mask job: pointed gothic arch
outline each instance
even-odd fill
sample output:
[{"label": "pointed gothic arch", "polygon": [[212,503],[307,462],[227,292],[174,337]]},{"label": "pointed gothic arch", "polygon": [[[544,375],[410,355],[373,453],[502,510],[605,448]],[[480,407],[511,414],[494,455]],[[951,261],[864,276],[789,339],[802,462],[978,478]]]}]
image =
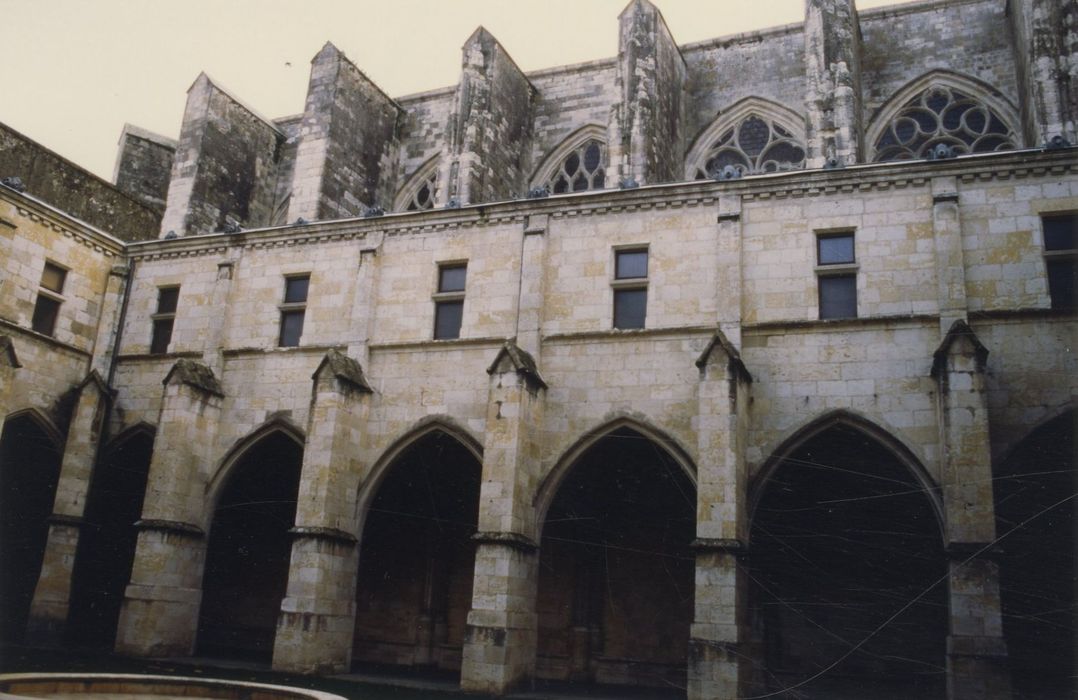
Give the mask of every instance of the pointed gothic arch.
[{"label": "pointed gothic arch", "polygon": [[867,162],[875,162],[924,157],[928,150],[941,142],[953,146],[961,153],[987,152],[1020,148],[1023,142],[1018,111],[1010,101],[991,85],[973,77],[946,70],[933,70],[908,82],[875,111],[865,133],[865,144],[868,151]]},{"label": "pointed gothic arch", "polygon": [[305,433],[289,419],[282,416],[274,416],[246,435],[237,440],[227,452],[208,481],[205,488],[207,511],[212,511],[220,497],[222,491],[227,484],[231,473],[238,463],[242,461],[247,452],[272,434],[279,433],[296,443],[301,449],[305,444]]},{"label": "pointed gothic arch", "polygon": [[767,459],[751,478],[747,501],[750,525],[769,482],[779,468],[799,449],[810,440],[835,427],[846,427],[882,445],[910,474],[929,500],[938,525],[941,542],[945,536],[945,517],[940,487],[924,467],[921,461],[907,444],[892,433],[871,420],[848,409],[836,409],[822,414],[788,434],[770,451]]},{"label": "pointed gothic arch", "polygon": [[549,472],[542,478],[533,500],[535,506],[537,535],[541,535],[542,524],[559,488],[574,466],[585,453],[605,438],[620,430],[627,429],[633,431],[662,449],[680,468],[695,488],[696,482],[696,465],[687,449],[666,432],[641,416],[621,414],[590,429],[565,450]]},{"label": "pointed gothic arch", "polygon": [[66,441],[66,437],[53,420],[43,411],[35,407],[30,407],[23,409],[17,410],[7,415],[4,420],[4,424],[22,418],[32,421],[50,440],[57,450],[62,450]]},{"label": "pointed gothic arch", "polygon": [[466,428],[449,416],[435,415],[421,419],[386,448],[374,463],[370,470],[360,485],[356,500],[355,518],[361,536],[365,517],[370,504],[393,464],[413,445],[433,433],[441,432],[460,443],[481,465],[483,458],[482,443]]},{"label": "pointed gothic arch", "polygon": [[440,162],[440,155],[436,154],[419,166],[405,181],[394,200],[393,211],[397,212],[408,211],[419,211],[433,208],[437,200],[438,177]]},{"label": "pointed gothic arch", "polygon": [[685,178],[689,180],[709,177],[712,171],[728,164],[733,165],[746,174],[751,174],[803,168],[806,152],[807,136],[804,117],[793,110],[778,103],[761,97],[752,96],[740,100],[721,113],[693,139],[685,157]]},{"label": "pointed gothic arch", "polygon": [[467,615],[470,608],[476,549],[471,537],[477,532],[482,470],[481,449],[478,442],[463,428],[446,416],[433,416],[422,420],[388,449],[368,475],[357,500],[359,527],[359,563],[355,588],[356,611],[352,647],[353,664],[385,664],[427,667],[455,673],[460,670]]},{"label": "pointed gothic arch", "polygon": [[[606,128],[597,124],[588,124],[572,132],[545,156],[529,180],[531,188],[549,187],[551,193],[562,193],[603,189],[606,183],[606,176],[608,167],[606,145]],[[567,184],[563,191],[558,191],[557,184],[560,180]]]}]

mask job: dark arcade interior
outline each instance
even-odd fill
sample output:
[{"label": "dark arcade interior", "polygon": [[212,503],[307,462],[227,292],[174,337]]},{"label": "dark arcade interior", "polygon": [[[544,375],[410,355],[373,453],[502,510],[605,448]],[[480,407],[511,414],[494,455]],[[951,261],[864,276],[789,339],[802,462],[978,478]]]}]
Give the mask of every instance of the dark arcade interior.
[{"label": "dark arcade interior", "polygon": [[290,531],[295,519],[303,449],[292,437],[274,431],[249,448],[234,466],[218,500],[210,527],[196,648],[196,655],[263,662],[271,661],[277,619],[287,586],[291,549]]},{"label": "dark arcade interior", "polygon": [[1078,412],[1072,410],[1035,430],[1013,450],[994,475],[997,533],[1000,540],[1000,571],[1004,629],[1011,665],[1013,689],[1017,700],[1045,700],[1076,696],[1076,660],[1078,637],[1078,617],[1076,563],[1078,517],[1078,471],[1075,458],[1075,430]]},{"label": "dark arcade interior", "polygon": [[685,688],[687,644],[693,611],[695,561],[689,547],[695,536],[696,488],[681,466],[658,444],[632,429],[620,428],[603,437],[580,457],[559,487],[543,523],[538,578],[538,678],[562,681]]},{"label": "dark arcade interior", "polygon": [[948,631],[947,571],[939,519],[921,482],[890,450],[867,433],[839,423],[809,438],[780,463],[765,484],[751,524],[750,569],[753,637],[763,648],[764,668],[760,670],[760,684],[772,692],[797,686],[797,692],[783,693],[779,697],[811,697],[823,687],[863,692],[865,697],[888,697],[888,686],[904,689],[901,697],[942,698],[945,694],[945,642]]},{"label": "dark arcade interior", "polygon": [[414,441],[390,466],[371,503],[362,532],[357,583],[353,665],[357,670],[388,666],[409,666],[421,671],[459,674],[466,619],[471,603],[476,544],[469,539],[477,531],[481,463],[467,447],[444,431],[435,430]]},{"label": "dark arcade interior", "polygon": [[140,430],[104,450],[92,475],[85,515],[85,524],[81,529],[75,564],[67,633],[69,646],[111,650],[115,640],[117,624],[126,586],[130,578],[138,533],[134,525],[140,518],[153,447],[153,432]]},{"label": "dark arcade interior", "polygon": [[48,519],[52,512],[62,457],[60,448],[43,427],[27,413],[7,418],[0,436],[0,602],[0,642],[14,645],[22,642],[48,535]]}]

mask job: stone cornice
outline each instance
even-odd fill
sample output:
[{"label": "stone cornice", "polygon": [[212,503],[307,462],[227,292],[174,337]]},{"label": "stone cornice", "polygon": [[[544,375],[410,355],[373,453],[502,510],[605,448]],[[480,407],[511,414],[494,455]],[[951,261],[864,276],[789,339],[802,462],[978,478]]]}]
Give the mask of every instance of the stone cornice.
[{"label": "stone cornice", "polygon": [[1053,151],[1030,149],[1020,151],[968,155],[942,161],[910,161],[853,165],[833,170],[805,170],[756,175],[722,182],[704,180],[650,185],[628,190],[603,190],[552,196],[538,199],[520,199],[469,205],[461,208],[392,213],[377,217],[345,219],[250,230],[235,234],[217,233],[132,243],[127,247],[131,257],[148,260],[225,254],[230,248],[280,248],[339,241],[362,240],[376,231],[388,236],[409,235],[526,223],[528,216],[545,214],[554,219],[615,213],[673,209],[715,204],[721,194],[739,196],[746,202],[838,195],[912,188],[928,189],[932,177],[953,176],[964,182],[1020,179],[1033,176],[1060,175],[1078,170],[1078,148]]},{"label": "stone cornice", "polygon": [[535,552],[539,549],[538,545],[533,539],[522,534],[511,532],[488,532],[481,531],[471,535],[471,540],[479,544],[491,544],[504,546],[524,552],[529,553]]},{"label": "stone cornice", "polygon": [[354,545],[358,544],[358,539],[353,535],[343,530],[335,528],[311,526],[295,526],[288,531],[288,534],[297,539],[302,538],[330,541],[341,544]]},{"label": "stone cornice", "polygon": [[140,519],[133,526],[139,530],[152,530],[196,538],[203,538],[205,534],[204,530],[200,527],[194,524],[180,521],[161,519]]},{"label": "stone cornice", "polygon": [[0,187],[0,198],[9,199],[18,214],[36,223],[50,228],[54,231],[81,244],[86,247],[107,257],[118,257],[124,255],[126,246],[125,242],[45,202],[25,193],[21,193],[6,187]]}]

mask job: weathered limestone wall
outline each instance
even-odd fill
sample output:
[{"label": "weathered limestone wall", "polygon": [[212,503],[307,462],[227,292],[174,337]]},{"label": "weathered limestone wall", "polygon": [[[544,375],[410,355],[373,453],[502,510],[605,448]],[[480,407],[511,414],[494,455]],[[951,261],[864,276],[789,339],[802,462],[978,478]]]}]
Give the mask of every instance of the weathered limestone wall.
[{"label": "weathered limestone wall", "polygon": [[127,241],[147,240],[155,237],[161,216],[159,211],[114,185],[103,180],[5,125],[0,123],[0,178],[17,177],[23,181],[28,194],[54,206],[71,216]]},{"label": "weathered limestone wall", "polygon": [[279,130],[286,136],[280,147],[274,196],[274,208],[270,225],[283,225],[290,222],[287,217],[292,195],[293,180],[303,118],[302,114],[273,121]]},{"label": "weathered limestone wall", "polygon": [[126,123],[120,137],[117,160],[113,179],[118,189],[134,197],[158,213],[164,212],[176,142],[172,139],[144,130]]},{"label": "weathered limestone wall", "polygon": [[858,162],[861,152],[861,37],[856,8],[852,0],[810,0],[806,4],[805,32],[806,96],[808,135],[806,168],[821,167],[830,161],[834,163],[851,164]]},{"label": "weathered limestone wall", "polygon": [[1005,3],[988,0],[959,0],[955,2],[940,2],[867,10],[860,13],[862,45],[863,120],[867,128],[880,107],[906,83],[932,70],[947,70],[981,80],[1000,92],[1012,104],[1020,104],[1011,33],[1008,29]]},{"label": "weathered limestone wall", "polygon": [[203,72],[189,89],[181,133],[173,164],[165,213],[161,222],[161,237],[172,231],[181,236],[219,231],[228,223],[251,227],[270,225],[273,217],[277,165],[285,136],[274,124],[260,117],[216,85]]},{"label": "weathered limestone wall", "polygon": [[804,113],[805,89],[805,40],[801,25],[789,25],[770,30],[737,35],[682,46],[682,50],[688,69],[686,80],[686,111],[684,131],[689,144],[718,116],[743,98],[756,96],[773,101],[799,113]]},{"label": "weathered limestone wall", "polygon": [[370,206],[390,206],[396,188],[395,175],[398,146],[396,135],[400,108],[335,47],[328,42],[312,61],[311,74],[296,161],[288,219],[324,220],[360,215]]},{"label": "weathered limestone wall", "polygon": [[455,92],[454,88],[445,88],[396,99],[405,112],[400,121],[400,147],[396,180],[398,186],[404,186],[408,179],[427,161],[440,155],[442,150],[444,134],[451,116]]}]

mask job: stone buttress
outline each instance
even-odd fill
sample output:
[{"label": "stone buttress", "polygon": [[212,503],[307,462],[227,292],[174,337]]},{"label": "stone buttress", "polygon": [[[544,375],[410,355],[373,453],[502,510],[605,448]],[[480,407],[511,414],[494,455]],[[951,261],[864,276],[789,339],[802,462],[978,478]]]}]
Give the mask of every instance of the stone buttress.
[{"label": "stone buttress", "polygon": [[165,209],[161,224],[162,238],[172,232],[180,236],[222,231],[228,224],[250,228],[271,225],[273,215],[277,165],[285,135],[277,126],[256,114],[212,82],[206,74],[201,73],[189,90],[180,137],[175,153]]},{"label": "stone buttress", "polygon": [[479,512],[472,605],[467,617],[460,686],[466,691],[502,694],[534,675],[537,649],[537,621],[536,604],[538,569],[538,546],[529,534],[535,532],[533,495],[536,491],[540,458],[540,432],[546,388],[532,357],[509,340],[502,348],[487,371],[490,375]]},{"label": "stone buttress", "polygon": [[330,42],[312,60],[310,81],[300,133],[287,220],[329,220],[363,215],[370,207],[391,205],[395,189],[394,173],[399,149],[397,134],[402,109],[371,81]]},{"label": "stone buttress", "polygon": [[40,576],[35,590],[28,623],[27,640],[36,645],[53,646],[63,643],[71,596],[75,559],[90,488],[114,392],[107,380],[112,363],[122,306],[128,279],[127,268],[118,264],[110,270],[103,296],[89,375],[73,390],[75,394],[74,409],[69,424]]},{"label": "stone buttress", "polygon": [[224,395],[219,383],[209,367],[185,358],[176,363],[163,380],[164,390],[142,516],[135,526],[139,531],[131,577],[121,609],[116,639],[116,652],[136,656],[187,656],[193,653],[196,638],[206,549],[205,524],[207,505],[205,465],[213,463],[213,451]]},{"label": "stone buttress", "polygon": [[1078,8],[1072,0],[1009,0],[1007,8],[1012,30],[1015,37],[1015,63],[1018,70],[1023,122],[1028,145],[1044,145],[1059,136],[1072,144],[1078,143],[1078,29]]},{"label": "stone buttress", "polygon": [[688,697],[693,700],[745,697],[752,673],[749,665],[747,611],[748,582],[744,567],[739,560],[746,555],[748,538],[747,487],[745,448],[747,439],[749,390],[752,379],[735,349],[720,330],[715,335],[696,363],[699,369],[697,426],[698,448],[696,552],[694,613],[689,642],[688,677]]},{"label": "stone buttress", "polygon": [[687,71],[683,57],[660,11],[649,0],[632,0],[619,17],[619,50],[616,66],[616,81],[620,101],[612,108],[608,129],[608,155],[613,182],[635,181],[638,185],[680,180],[683,169],[683,146],[686,140],[683,133],[684,87]]},{"label": "stone buttress", "polygon": [[439,177],[438,204],[443,206],[453,200],[460,204],[466,204],[511,199],[523,191],[530,167],[526,161],[531,135],[536,89],[497,40],[484,27],[479,27],[464,44],[461,76],[453,100],[452,112],[444,136]]},{"label": "stone buttress", "polygon": [[274,669],[302,673],[343,673],[350,668],[355,621],[356,572],[358,565],[358,538],[355,530],[354,503],[372,391],[358,362],[337,350],[330,350],[315,371],[297,507],[287,589],[278,619],[273,656]]},{"label": "stone buttress", "polygon": [[946,526],[945,542],[949,560],[949,591],[950,621],[947,642],[947,668],[948,696],[949,700],[981,700],[1010,698],[1006,645],[1003,636],[998,563],[994,559],[996,539],[985,370],[988,352],[964,320],[954,321],[934,357],[932,375],[937,380],[942,452],[941,477]]},{"label": "stone buttress", "polygon": [[860,28],[853,0],[807,0],[804,30],[805,44],[806,94],[808,137],[805,167],[810,168],[855,164],[860,159],[861,113]]}]

